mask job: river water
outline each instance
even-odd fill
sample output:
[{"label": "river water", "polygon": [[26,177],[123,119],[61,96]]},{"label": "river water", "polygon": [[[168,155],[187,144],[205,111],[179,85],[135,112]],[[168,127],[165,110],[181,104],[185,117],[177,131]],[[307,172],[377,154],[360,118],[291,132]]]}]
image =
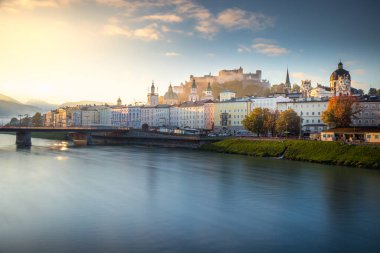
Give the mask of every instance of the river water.
[{"label": "river water", "polygon": [[227,252],[380,252],[380,172],[376,171],[270,159],[221,154],[189,150],[132,146],[96,147],[66,147],[50,140],[33,139],[33,147],[29,150],[17,150],[14,144],[16,136],[0,135],[0,252]]}]

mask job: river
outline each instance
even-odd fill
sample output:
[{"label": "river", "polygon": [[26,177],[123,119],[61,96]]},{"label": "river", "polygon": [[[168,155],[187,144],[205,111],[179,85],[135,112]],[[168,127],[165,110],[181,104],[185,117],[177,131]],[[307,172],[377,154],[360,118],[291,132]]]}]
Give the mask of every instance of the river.
[{"label": "river", "polygon": [[182,149],[132,146],[117,146],[67,147],[51,140],[33,139],[33,148],[16,150],[14,135],[0,135],[0,252],[227,252],[380,252],[380,171],[341,167],[299,162],[213,153]]}]

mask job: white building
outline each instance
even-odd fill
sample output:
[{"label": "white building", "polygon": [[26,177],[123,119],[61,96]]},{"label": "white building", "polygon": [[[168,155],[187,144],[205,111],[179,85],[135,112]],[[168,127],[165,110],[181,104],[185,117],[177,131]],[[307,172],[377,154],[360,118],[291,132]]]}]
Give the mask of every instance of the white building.
[{"label": "white building", "polygon": [[277,108],[277,103],[280,102],[289,102],[292,100],[288,98],[282,96],[278,96],[276,97],[262,97],[252,98],[251,101],[251,111],[253,111],[255,107],[256,108],[267,108],[271,110],[271,111],[275,111]]},{"label": "white building", "polygon": [[333,92],[326,90],[326,88],[322,87],[315,87],[317,88],[313,88],[310,92],[310,97],[319,98],[329,98],[333,96],[334,95]]},{"label": "white building", "polygon": [[230,100],[236,97],[236,92],[230,91],[231,90],[226,90],[220,93],[220,100],[221,102]]},{"label": "white building", "polygon": [[112,108],[110,107],[105,107],[100,109],[99,110],[99,124],[103,126],[112,126]]},{"label": "white building", "polygon": [[317,133],[327,129],[327,125],[323,122],[321,118],[322,114],[327,108],[328,100],[323,100],[317,99],[310,98],[306,99],[302,99],[296,100],[289,102],[277,102],[277,108],[280,112],[284,111],[288,109],[292,109],[301,117],[302,127],[302,131],[307,132],[313,133]]},{"label": "white building", "polygon": [[141,116],[140,127],[144,124],[148,124],[149,127],[154,127],[169,126],[170,124],[170,116],[169,118],[170,112],[170,106],[168,105],[158,105],[153,107],[147,106],[141,107],[141,111],[140,114]]},{"label": "white building", "polygon": [[82,126],[94,126],[99,125],[100,121],[99,120],[99,111],[96,109],[83,109],[85,110],[81,110],[81,118]]}]

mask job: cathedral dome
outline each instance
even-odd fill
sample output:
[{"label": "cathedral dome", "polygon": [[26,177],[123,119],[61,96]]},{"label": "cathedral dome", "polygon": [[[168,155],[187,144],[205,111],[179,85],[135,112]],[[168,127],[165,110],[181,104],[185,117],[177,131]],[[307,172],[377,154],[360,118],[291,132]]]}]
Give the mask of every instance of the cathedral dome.
[{"label": "cathedral dome", "polygon": [[338,80],[339,77],[345,77],[349,79],[350,81],[351,79],[351,77],[349,71],[348,71],[344,69],[343,70],[343,66],[342,62],[339,62],[338,67],[338,69],[337,69],[332,73],[330,77],[330,81]]},{"label": "cathedral dome", "polygon": [[176,100],[178,99],[178,95],[174,92],[171,83],[168,90],[165,94],[164,97],[165,100]]}]

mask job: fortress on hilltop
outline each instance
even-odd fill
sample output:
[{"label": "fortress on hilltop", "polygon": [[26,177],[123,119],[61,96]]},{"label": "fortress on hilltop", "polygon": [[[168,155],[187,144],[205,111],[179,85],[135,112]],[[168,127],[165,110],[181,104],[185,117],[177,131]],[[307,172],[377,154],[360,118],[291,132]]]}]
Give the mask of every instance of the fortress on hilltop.
[{"label": "fortress on hilltop", "polygon": [[229,82],[235,81],[239,81],[243,83],[243,85],[255,84],[259,84],[268,87],[270,86],[269,82],[265,80],[262,80],[262,71],[260,70],[256,70],[256,73],[244,73],[243,68],[241,67],[237,69],[227,70],[220,70],[217,77],[210,74],[202,76],[203,77],[196,77],[192,75],[190,75],[190,81],[191,83],[194,79],[198,84],[208,84],[208,82],[222,84]]}]

